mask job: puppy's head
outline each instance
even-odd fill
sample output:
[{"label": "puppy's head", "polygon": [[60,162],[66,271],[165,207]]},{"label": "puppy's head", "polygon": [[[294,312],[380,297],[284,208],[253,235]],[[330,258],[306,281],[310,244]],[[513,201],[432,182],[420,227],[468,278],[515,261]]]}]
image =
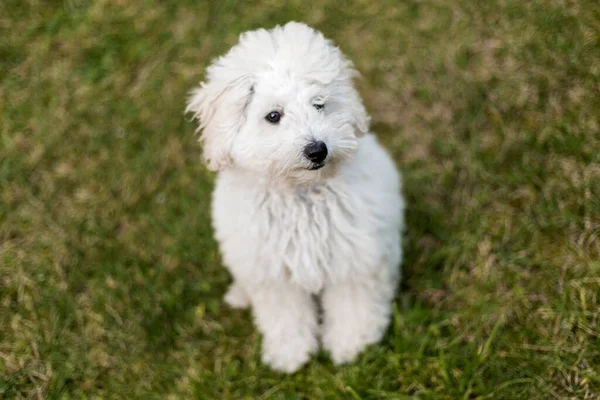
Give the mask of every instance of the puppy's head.
[{"label": "puppy's head", "polygon": [[369,119],[352,82],[355,72],[351,64],[338,49],[320,33],[303,24],[292,22],[269,31],[262,29],[242,34],[239,42],[225,55],[219,58],[208,68],[205,82],[191,93],[187,108],[199,120],[205,160],[210,169],[219,170],[234,167],[273,176],[279,176],[310,181],[334,169],[335,165],[351,157],[357,149],[357,138],[367,132]]}]

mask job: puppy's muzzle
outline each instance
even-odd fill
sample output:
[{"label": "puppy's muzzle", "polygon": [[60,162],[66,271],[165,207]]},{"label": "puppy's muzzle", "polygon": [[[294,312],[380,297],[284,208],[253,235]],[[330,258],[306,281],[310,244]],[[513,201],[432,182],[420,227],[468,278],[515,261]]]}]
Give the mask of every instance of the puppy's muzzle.
[{"label": "puppy's muzzle", "polygon": [[324,166],[324,162],[328,154],[328,150],[326,144],[322,141],[313,141],[306,145],[304,149],[304,154],[307,159],[314,164],[308,169],[314,170],[318,169]]}]

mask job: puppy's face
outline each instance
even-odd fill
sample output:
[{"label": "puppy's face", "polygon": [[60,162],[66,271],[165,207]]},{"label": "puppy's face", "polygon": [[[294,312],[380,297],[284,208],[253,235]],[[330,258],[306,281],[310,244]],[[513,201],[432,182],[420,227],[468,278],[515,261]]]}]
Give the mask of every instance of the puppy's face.
[{"label": "puppy's face", "polygon": [[357,148],[356,131],[352,123],[352,116],[332,88],[322,84],[305,80],[287,71],[268,71],[256,77],[252,95],[246,110],[246,117],[232,145],[231,156],[233,163],[243,168],[275,175],[292,175],[296,177],[315,175],[318,170],[330,166],[351,156]]},{"label": "puppy's face", "polygon": [[354,72],[350,64],[337,49],[319,33],[302,24],[290,23],[270,31],[260,30],[244,34],[237,45],[225,56],[217,60],[209,67],[207,81],[192,93],[188,107],[200,120],[206,161],[211,169],[239,168],[274,177],[290,178],[295,181],[312,181],[335,171],[335,166],[351,157],[357,148],[357,138],[368,130],[368,118],[352,82]]}]

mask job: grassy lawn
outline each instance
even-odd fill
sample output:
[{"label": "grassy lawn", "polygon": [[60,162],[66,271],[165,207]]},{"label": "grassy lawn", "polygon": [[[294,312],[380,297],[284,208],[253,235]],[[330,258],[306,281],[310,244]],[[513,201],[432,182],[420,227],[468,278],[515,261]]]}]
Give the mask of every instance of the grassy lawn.
[{"label": "grassy lawn", "polygon": [[[599,399],[600,389],[600,7],[596,1],[542,0],[444,0],[320,1],[306,7],[301,1],[158,1],[4,0],[0,2],[0,398],[255,399]],[[209,204],[213,177],[201,163],[193,125],[183,113],[187,91],[199,82],[210,59],[226,51],[243,31],[293,20],[308,22],[336,41],[364,76],[358,83],[377,133],[403,171],[409,207],[403,285],[397,296],[393,324],[381,345],[371,347],[352,365],[335,368],[324,352],[294,376],[273,373],[259,363],[260,341],[249,312],[230,310],[221,300],[230,278],[221,264],[210,227]]]}]

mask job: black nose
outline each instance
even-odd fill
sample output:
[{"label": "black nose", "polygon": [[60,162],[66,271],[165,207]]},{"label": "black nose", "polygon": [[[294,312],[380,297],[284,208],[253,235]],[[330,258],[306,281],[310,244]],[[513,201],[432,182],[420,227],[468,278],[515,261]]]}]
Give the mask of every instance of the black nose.
[{"label": "black nose", "polygon": [[320,141],[312,142],[307,145],[304,150],[305,156],[311,161],[315,163],[320,163],[324,161],[328,154],[327,147],[324,142]]}]

